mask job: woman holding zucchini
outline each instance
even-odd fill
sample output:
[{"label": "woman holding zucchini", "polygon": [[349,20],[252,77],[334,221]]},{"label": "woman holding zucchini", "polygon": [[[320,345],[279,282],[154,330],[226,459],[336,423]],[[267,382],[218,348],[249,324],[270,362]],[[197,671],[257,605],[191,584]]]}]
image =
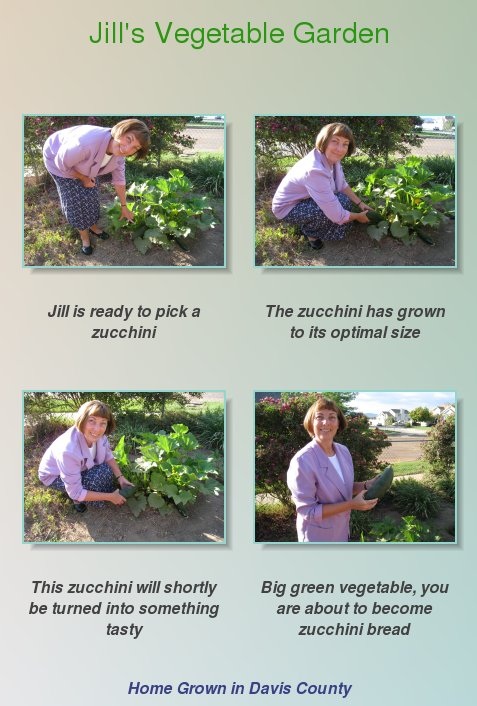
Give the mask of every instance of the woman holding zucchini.
[{"label": "woman holding zucchini", "polygon": [[63,214],[70,225],[78,230],[82,243],[81,252],[85,255],[91,255],[93,251],[90,236],[94,235],[101,240],[105,240],[110,236],[98,226],[100,212],[99,191],[98,186],[100,177],[111,174],[114,188],[121,204],[121,219],[133,220],[133,214],[126,206],[125,158],[133,156],[138,160],[147,154],[150,142],[149,128],[141,121],[134,119],[125,119],[110,128],[88,125],[80,125],[60,130],[49,136],[43,147],[43,157],[46,168],[52,177],[56,185]]},{"label": "woman holding zucchini", "polygon": [[334,441],[336,434],[346,428],[346,420],[340,408],[331,400],[321,397],[307,410],[303,425],[313,440],[299,451],[291,460],[287,476],[287,480],[297,511],[297,526],[298,542],[348,542],[349,536],[350,510],[368,511],[375,507],[377,499],[367,500],[363,497],[367,488],[371,486],[373,481],[359,482],[354,481],[354,472],[352,459],[349,451],[346,447]]},{"label": "woman holding zucchini", "polygon": [[120,493],[116,483],[122,489],[133,485],[123,475],[113,456],[106,435],[114,430],[115,424],[110,408],[99,400],[93,400],[83,404],[78,411],[74,425],[56,439],[44,453],[39,468],[39,478],[45,486],[64,492],[71,498],[77,511],[84,512],[87,507],[86,503],[95,502],[101,507],[106,500],[114,505],[121,505],[127,501]]},{"label": "woman holding zucchini", "polygon": [[[275,216],[283,222],[297,227],[305,237],[310,247],[316,250],[321,249],[325,240],[336,240],[344,238],[350,224],[354,221],[369,223],[366,212],[371,209],[354,192],[346,182],[341,164],[341,160],[355,151],[355,141],[351,129],[343,123],[331,123],[323,127],[317,137],[315,149],[295,164],[281,182],[273,198],[272,209]],[[353,206],[359,207],[359,212],[352,212]]]}]

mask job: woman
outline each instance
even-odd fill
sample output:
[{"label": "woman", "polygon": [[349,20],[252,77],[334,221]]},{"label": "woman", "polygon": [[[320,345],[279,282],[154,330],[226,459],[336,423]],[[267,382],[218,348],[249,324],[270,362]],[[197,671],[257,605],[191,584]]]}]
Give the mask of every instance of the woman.
[{"label": "woman", "polygon": [[353,464],[350,453],[346,447],[333,441],[336,434],[346,428],[346,421],[342,412],[334,402],[326,398],[319,398],[308,410],[304,420],[304,426],[313,440],[298,452],[291,461],[287,477],[288,486],[297,509],[297,524],[298,542],[347,542],[349,537],[350,510],[367,511],[376,506],[377,500],[365,500],[363,496],[366,489],[371,485],[373,481],[355,482]]},{"label": "woman", "polygon": [[67,493],[72,500],[77,511],[85,512],[87,502],[110,502],[115,505],[121,505],[127,501],[116,488],[116,480],[121,488],[132,485],[123,475],[112,454],[106,435],[114,429],[115,424],[110,408],[96,399],[83,404],[78,411],[75,424],[55,440],[43,455],[39,469],[39,478],[44,485]]},{"label": "woman", "polygon": [[[323,127],[317,137],[315,149],[295,164],[281,182],[273,198],[272,211],[276,217],[286,223],[299,227],[302,233],[307,239],[310,247],[317,250],[323,248],[323,240],[335,240],[344,238],[349,224],[354,221],[369,223],[365,212],[371,209],[354,192],[346,182],[340,161],[347,155],[353,154],[356,146],[351,128],[342,123],[332,123]],[[360,208],[360,213],[350,212],[353,204]]]},{"label": "woman", "polygon": [[121,205],[121,219],[133,220],[133,214],[126,206],[125,158],[135,155],[138,160],[147,154],[150,142],[150,134],[146,125],[141,121],[133,119],[119,121],[112,129],[90,125],[81,125],[57,131],[48,138],[43,147],[43,156],[45,165],[56,184],[63,214],[70,225],[78,229],[82,244],[81,252],[85,255],[91,255],[93,251],[90,239],[91,233],[104,241],[110,236],[98,226],[100,211],[98,183],[99,177],[112,173],[112,181]]}]

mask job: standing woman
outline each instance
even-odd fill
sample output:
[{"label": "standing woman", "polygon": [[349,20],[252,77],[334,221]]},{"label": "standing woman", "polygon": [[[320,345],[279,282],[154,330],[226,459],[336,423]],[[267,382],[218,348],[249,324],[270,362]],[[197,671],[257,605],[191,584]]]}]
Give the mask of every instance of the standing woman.
[{"label": "standing woman", "polygon": [[287,476],[287,483],[297,510],[297,533],[299,542],[348,542],[351,510],[366,511],[370,510],[377,504],[377,499],[365,500],[363,496],[366,489],[371,485],[373,481],[355,482],[353,464],[349,450],[344,446],[334,441],[336,434],[346,428],[346,420],[341,410],[333,401],[326,398],[319,398],[307,411],[304,421],[304,426],[313,440],[299,451],[291,460]]},{"label": "standing woman", "polygon": [[56,184],[63,214],[70,225],[78,230],[82,243],[81,252],[85,255],[91,255],[93,251],[90,239],[91,233],[105,241],[109,236],[98,225],[100,211],[98,178],[111,173],[114,187],[121,204],[121,218],[133,221],[133,214],[126,206],[125,158],[135,155],[136,159],[141,159],[147,154],[150,143],[150,134],[148,128],[142,121],[134,119],[125,119],[110,128],[87,125],[76,126],[57,131],[48,138],[43,147],[43,156],[45,165]]},{"label": "standing woman", "polygon": [[[366,211],[371,209],[354,192],[346,182],[341,164],[341,160],[355,151],[355,141],[351,129],[343,123],[331,123],[323,127],[317,137],[315,148],[292,167],[280,184],[273,198],[272,209],[275,216],[284,222],[298,227],[306,238],[310,247],[317,250],[323,248],[323,240],[336,240],[344,238],[350,223],[356,221],[367,223]],[[359,213],[351,212],[354,203],[360,209]]]},{"label": "standing woman", "polygon": [[115,505],[121,505],[127,501],[119,492],[117,485],[121,488],[132,485],[123,475],[112,454],[106,435],[114,430],[115,424],[110,407],[98,400],[93,400],[83,404],[78,411],[75,424],[57,438],[44,453],[39,468],[39,478],[45,486],[64,492],[71,498],[77,511],[83,513],[86,509],[86,503],[108,501]]}]

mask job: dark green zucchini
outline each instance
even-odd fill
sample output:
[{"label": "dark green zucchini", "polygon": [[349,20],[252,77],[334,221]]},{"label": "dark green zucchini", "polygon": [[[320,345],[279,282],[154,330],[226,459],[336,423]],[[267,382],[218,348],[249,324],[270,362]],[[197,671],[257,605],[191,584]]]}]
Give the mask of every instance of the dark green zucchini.
[{"label": "dark green zucchini", "polygon": [[364,494],[363,498],[367,500],[376,499],[381,499],[389,489],[393,481],[393,475],[394,475],[392,466],[387,466],[384,470],[373,483],[373,484]]},{"label": "dark green zucchini", "polygon": [[133,496],[136,491],[136,487],[134,486],[124,486],[126,487],[120,489],[118,493],[127,499]]},{"label": "dark green zucchini", "polygon": [[371,224],[376,225],[386,220],[382,215],[375,211],[371,210],[365,212],[367,217]]}]

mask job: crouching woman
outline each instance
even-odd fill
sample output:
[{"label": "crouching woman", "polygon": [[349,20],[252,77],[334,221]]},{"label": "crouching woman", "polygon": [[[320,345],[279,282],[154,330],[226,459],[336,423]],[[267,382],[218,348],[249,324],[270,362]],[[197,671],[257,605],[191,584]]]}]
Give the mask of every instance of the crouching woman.
[{"label": "crouching woman", "polygon": [[114,429],[115,424],[111,410],[107,405],[96,399],[83,404],[78,411],[75,424],[57,438],[44,453],[39,468],[39,478],[45,486],[66,493],[72,500],[77,511],[84,512],[88,503],[92,502],[100,506],[106,501],[116,505],[121,505],[127,501],[119,493],[118,484],[121,488],[132,485],[123,475],[112,454],[107,437]]}]

